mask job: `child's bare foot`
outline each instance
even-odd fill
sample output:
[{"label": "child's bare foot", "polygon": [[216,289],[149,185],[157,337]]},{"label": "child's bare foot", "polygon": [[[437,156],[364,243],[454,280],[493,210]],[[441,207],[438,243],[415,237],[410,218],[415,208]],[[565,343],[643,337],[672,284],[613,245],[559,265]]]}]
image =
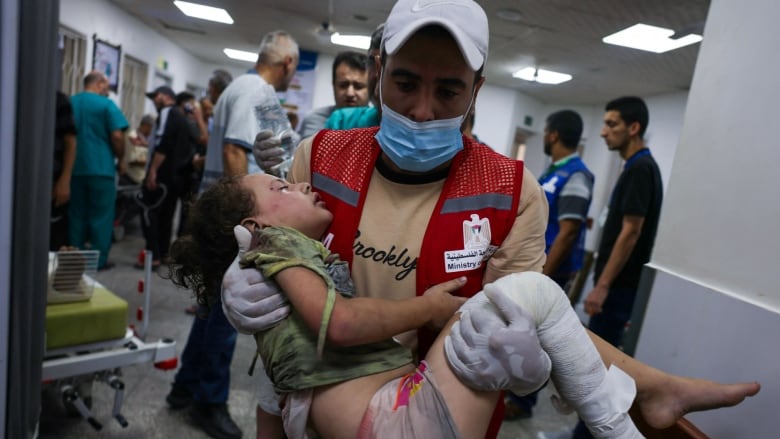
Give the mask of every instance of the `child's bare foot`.
[{"label": "child's bare foot", "polygon": [[755,395],[760,389],[760,384],[756,382],[748,383],[725,384],[704,380],[670,375],[666,375],[666,382],[652,387],[637,395],[636,401],[644,419],[651,427],[659,429],[670,427],[679,419],[687,413],[732,406],[740,403],[747,397]]}]

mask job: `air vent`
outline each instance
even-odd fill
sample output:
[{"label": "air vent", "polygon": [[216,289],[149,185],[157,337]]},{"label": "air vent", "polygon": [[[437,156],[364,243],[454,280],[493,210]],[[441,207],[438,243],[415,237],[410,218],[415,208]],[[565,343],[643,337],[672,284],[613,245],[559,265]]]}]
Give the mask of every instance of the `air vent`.
[{"label": "air vent", "polygon": [[175,31],[188,33],[200,35],[205,35],[206,33],[204,30],[198,29],[179,26],[172,25],[162,20],[159,20],[160,23],[165,29]]}]

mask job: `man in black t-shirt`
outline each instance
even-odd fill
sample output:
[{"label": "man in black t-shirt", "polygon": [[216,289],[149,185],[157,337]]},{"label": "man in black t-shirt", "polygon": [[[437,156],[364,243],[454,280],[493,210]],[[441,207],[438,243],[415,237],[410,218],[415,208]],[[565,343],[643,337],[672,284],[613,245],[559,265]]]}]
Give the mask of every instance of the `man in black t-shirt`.
[{"label": "man in black t-shirt", "polygon": [[[659,220],[663,192],[660,171],[643,139],[649,117],[646,105],[642,99],[637,97],[622,97],[607,103],[601,134],[609,150],[618,151],[626,163],[610,197],[606,219],[595,265],[594,287],[585,298],[585,311],[591,316],[589,326],[590,330],[615,346],[619,347],[625,326],[630,317],[643,265],[649,261]],[[588,438],[592,437],[581,421],[574,432],[574,439]]]},{"label": "man in black t-shirt", "polygon": [[143,187],[143,202],[148,210],[143,219],[143,226],[147,249],[153,252],[153,268],[158,266],[166,259],[171,239],[171,231],[177,200],[181,199],[189,191],[192,170],[191,159],[194,153],[189,124],[182,110],[174,106],[175,96],[174,91],[165,85],[145,95],[153,100],[159,113],[154,132],[153,152]]},{"label": "man in black t-shirt", "polygon": [[610,150],[617,150],[625,161],[623,170],[614,188],[608,204],[608,212],[595,266],[595,285],[585,298],[585,310],[591,317],[591,329],[613,345],[619,345],[623,328],[629,317],[642,268],[649,260],[656,234],[662,200],[662,183],[659,169],[643,139],[649,117],[645,103],[638,97],[624,97],[612,101],[607,105],[601,134]]}]

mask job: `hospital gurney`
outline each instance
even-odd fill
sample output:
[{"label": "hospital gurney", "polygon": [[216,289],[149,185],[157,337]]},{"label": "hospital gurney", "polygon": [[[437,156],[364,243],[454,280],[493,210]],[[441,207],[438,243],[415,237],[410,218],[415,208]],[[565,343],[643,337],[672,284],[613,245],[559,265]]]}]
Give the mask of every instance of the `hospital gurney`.
[{"label": "hospital gurney", "polygon": [[138,308],[136,315],[140,323],[140,329],[127,324],[128,303],[112,293],[89,275],[89,263],[80,263],[91,256],[87,251],[50,254],[50,287],[56,277],[52,272],[59,266],[67,266],[65,262],[79,257],[78,270],[76,275],[64,276],[60,274],[59,279],[76,278],[70,285],[83,285],[91,289],[89,293],[78,292],[89,299],[48,305],[46,312],[46,344],[42,372],[42,383],[47,386],[56,386],[65,404],[73,408],[97,430],[103,427],[94,417],[90,409],[90,395],[84,395],[95,381],[104,383],[114,390],[114,401],[112,415],[123,428],[129,424],[121,413],[125,385],[121,379],[121,367],[136,364],[153,363],[155,367],[165,370],[176,369],[177,361],[174,339],[163,339],[151,342],[146,341],[149,319],[151,264],[151,252],[146,252],[144,278],[138,283],[138,292],[143,294],[143,306]]}]

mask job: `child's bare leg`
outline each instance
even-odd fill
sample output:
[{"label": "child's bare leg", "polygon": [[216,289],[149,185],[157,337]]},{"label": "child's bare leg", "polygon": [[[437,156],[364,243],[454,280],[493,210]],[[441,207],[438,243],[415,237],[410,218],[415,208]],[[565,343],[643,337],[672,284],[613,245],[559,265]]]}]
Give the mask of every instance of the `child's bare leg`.
[{"label": "child's bare leg", "polygon": [[446,402],[451,415],[460,432],[463,439],[483,439],[498,399],[499,392],[482,392],[469,388],[454,375],[445,357],[444,350],[444,338],[450,331],[453,323],[459,318],[455,316],[442,331],[429,350],[425,359],[436,382],[437,388]]},{"label": "child's bare leg", "polygon": [[637,386],[636,402],[644,419],[650,426],[660,429],[671,426],[686,413],[736,405],[747,397],[755,395],[761,388],[757,382],[748,383],[726,384],[703,380],[672,375],[642,363],[617,349],[594,334],[588,333],[607,365],[614,364],[634,378]]},{"label": "child's bare leg", "polygon": [[267,413],[258,405],[256,408],[256,439],[284,439],[282,420],[279,416]]}]

